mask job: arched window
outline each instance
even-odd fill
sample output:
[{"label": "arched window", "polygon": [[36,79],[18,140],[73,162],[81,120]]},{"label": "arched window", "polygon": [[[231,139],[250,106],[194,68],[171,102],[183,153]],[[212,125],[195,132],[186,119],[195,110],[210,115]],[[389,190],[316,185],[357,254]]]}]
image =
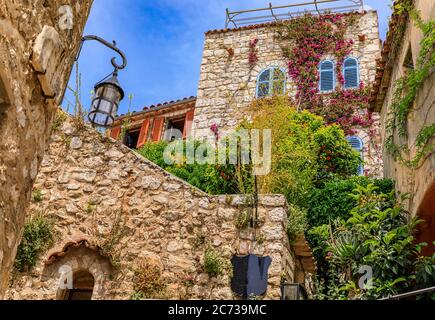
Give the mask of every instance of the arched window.
[{"label": "arched window", "polygon": [[344,88],[347,89],[354,88],[358,88],[359,86],[359,67],[358,60],[355,58],[349,57],[344,60],[343,66]]},{"label": "arched window", "polygon": [[284,71],[277,67],[271,67],[261,72],[258,78],[257,83],[257,90],[256,94],[258,98],[264,97],[270,95],[281,95],[285,93],[286,76]]},{"label": "arched window", "polygon": [[[347,138],[352,148],[359,152],[362,160],[363,160],[363,142],[359,137],[355,136],[351,136]],[[358,168],[357,173],[359,175],[363,175],[364,171],[364,168],[362,163]]]},{"label": "arched window", "polygon": [[333,91],[335,88],[335,73],[334,62],[330,60],[324,60],[326,61],[322,61],[319,65],[319,88],[320,92],[326,92]]}]

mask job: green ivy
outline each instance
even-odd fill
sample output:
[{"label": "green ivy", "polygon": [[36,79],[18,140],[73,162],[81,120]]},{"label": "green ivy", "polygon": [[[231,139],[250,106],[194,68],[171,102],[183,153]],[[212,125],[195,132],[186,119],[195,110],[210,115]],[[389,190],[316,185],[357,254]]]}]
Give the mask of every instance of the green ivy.
[{"label": "green ivy", "polygon": [[431,139],[435,134],[435,125],[424,126],[417,135],[416,144],[416,153],[413,159],[408,159],[410,150],[406,144],[397,144],[395,140],[396,133],[400,139],[408,139],[407,123],[409,115],[413,109],[413,105],[418,93],[423,86],[425,82],[433,73],[435,65],[435,20],[431,20],[427,22],[423,22],[419,13],[413,6],[411,1],[405,1],[396,5],[396,10],[400,13],[407,12],[415,24],[423,32],[423,38],[420,44],[421,46],[415,69],[409,70],[405,76],[397,80],[395,84],[394,93],[386,127],[387,135],[385,145],[386,149],[393,157],[397,161],[411,168],[418,167],[427,154],[429,154],[435,150],[435,144],[429,144]]}]

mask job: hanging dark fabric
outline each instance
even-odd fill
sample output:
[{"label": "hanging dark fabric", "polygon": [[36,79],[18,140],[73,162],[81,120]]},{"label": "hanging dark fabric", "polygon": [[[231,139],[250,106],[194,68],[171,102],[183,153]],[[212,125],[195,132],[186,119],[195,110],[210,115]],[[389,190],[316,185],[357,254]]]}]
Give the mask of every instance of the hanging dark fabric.
[{"label": "hanging dark fabric", "polygon": [[272,260],[269,256],[261,257],[252,254],[247,256],[234,256],[231,260],[233,267],[233,276],[231,284],[231,287],[234,292],[244,298],[248,298],[250,296],[258,296],[262,295],[267,291],[268,275],[268,270]]},{"label": "hanging dark fabric", "polygon": [[239,295],[239,296],[246,297],[247,293],[247,282],[248,264],[249,256],[234,256],[231,260],[233,267],[233,276],[231,282],[231,287],[232,291]]}]

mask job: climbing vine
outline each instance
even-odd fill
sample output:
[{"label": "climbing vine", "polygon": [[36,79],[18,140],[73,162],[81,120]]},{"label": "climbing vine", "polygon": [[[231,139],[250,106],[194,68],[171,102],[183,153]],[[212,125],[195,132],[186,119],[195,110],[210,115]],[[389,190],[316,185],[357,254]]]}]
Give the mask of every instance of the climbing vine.
[{"label": "climbing vine", "polygon": [[406,1],[396,5],[396,10],[400,13],[406,12],[414,23],[423,32],[423,38],[421,41],[421,47],[415,68],[409,71],[401,78],[396,81],[394,91],[392,102],[388,117],[388,121],[386,127],[387,135],[385,145],[387,151],[393,156],[395,160],[411,168],[415,168],[419,166],[424,158],[435,150],[435,144],[429,144],[430,140],[435,134],[435,124],[424,126],[417,135],[415,143],[415,156],[409,159],[410,149],[406,144],[396,144],[396,135],[405,140],[408,138],[407,126],[409,114],[412,112],[415,99],[419,91],[423,86],[426,80],[433,74],[435,63],[435,20],[430,20],[424,23],[419,13],[412,4],[412,1]]},{"label": "climbing vine", "polygon": [[[288,60],[289,75],[296,84],[297,91],[295,97],[299,106],[324,117],[328,124],[336,123],[340,125],[347,134],[351,135],[355,133],[353,129],[356,125],[365,128],[370,127],[373,123],[372,115],[367,111],[369,91],[362,82],[358,89],[344,89],[344,79],[342,69],[343,61],[351,52],[354,41],[345,37],[346,31],[357,22],[358,13],[355,14],[337,14],[315,15],[307,14],[299,18],[284,22],[278,29],[279,38],[282,42],[282,47],[284,55]],[[336,73],[339,85],[335,91],[327,94],[319,94],[319,78],[318,65],[325,55],[330,53],[334,54]]]}]

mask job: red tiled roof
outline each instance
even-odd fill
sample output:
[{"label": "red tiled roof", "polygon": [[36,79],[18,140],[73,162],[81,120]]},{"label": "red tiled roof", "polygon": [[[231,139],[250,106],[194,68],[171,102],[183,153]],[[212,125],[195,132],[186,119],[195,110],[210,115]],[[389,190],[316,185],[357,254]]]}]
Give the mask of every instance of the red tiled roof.
[{"label": "red tiled roof", "polygon": [[[191,97],[187,97],[173,101],[171,101],[160,103],[156,105],[145,106],[141,111],[136,111],[131,113],[130,115],[131,117],[139,115],[144,113],[156,111],[175,106],[182,104],[194,102],[196,101],[196,97],[194,96],[189,96]],[[125,114],[121,114],[114,120],[116,121],[121,119],[125,117],[126,116]]]},{"label": "red tiled roof", "polygon": [[59,248],[55,248],[49,251],[47,260],[45,261],[45,265],[50,265],[57,261],[60,258],[66,256],[70,248],[77,248],[81,246],[85,246],[88,248],[97,252],[103,256],[108,257],[102,254],[102,250],[97,246],[95,246],[91,245],[87,238],[84,236],[79,236],[77,237],[69,240],[63,247]]},{"label": "red tiled roof", "polygon": [[397,49],[400,45],[400,41],[397,41],[396,37],[400,37],[404,34],[397,33],[401,30],[405,30],[397,27],[407,23],[408,15],[406,12],[399,14],[396,9],[396,5],[399,3],[408,0],[396,0],[394,3],[394,9],[390,20],[388,33],[381,52],[381,58],[376,61],[377,63],[375,80],[369,100],[371,110],[379,110],[379,106],[382,104],[385,97],[385,92],[389,85],[389,79],[392,69],[391,61],[396,57]]}]

